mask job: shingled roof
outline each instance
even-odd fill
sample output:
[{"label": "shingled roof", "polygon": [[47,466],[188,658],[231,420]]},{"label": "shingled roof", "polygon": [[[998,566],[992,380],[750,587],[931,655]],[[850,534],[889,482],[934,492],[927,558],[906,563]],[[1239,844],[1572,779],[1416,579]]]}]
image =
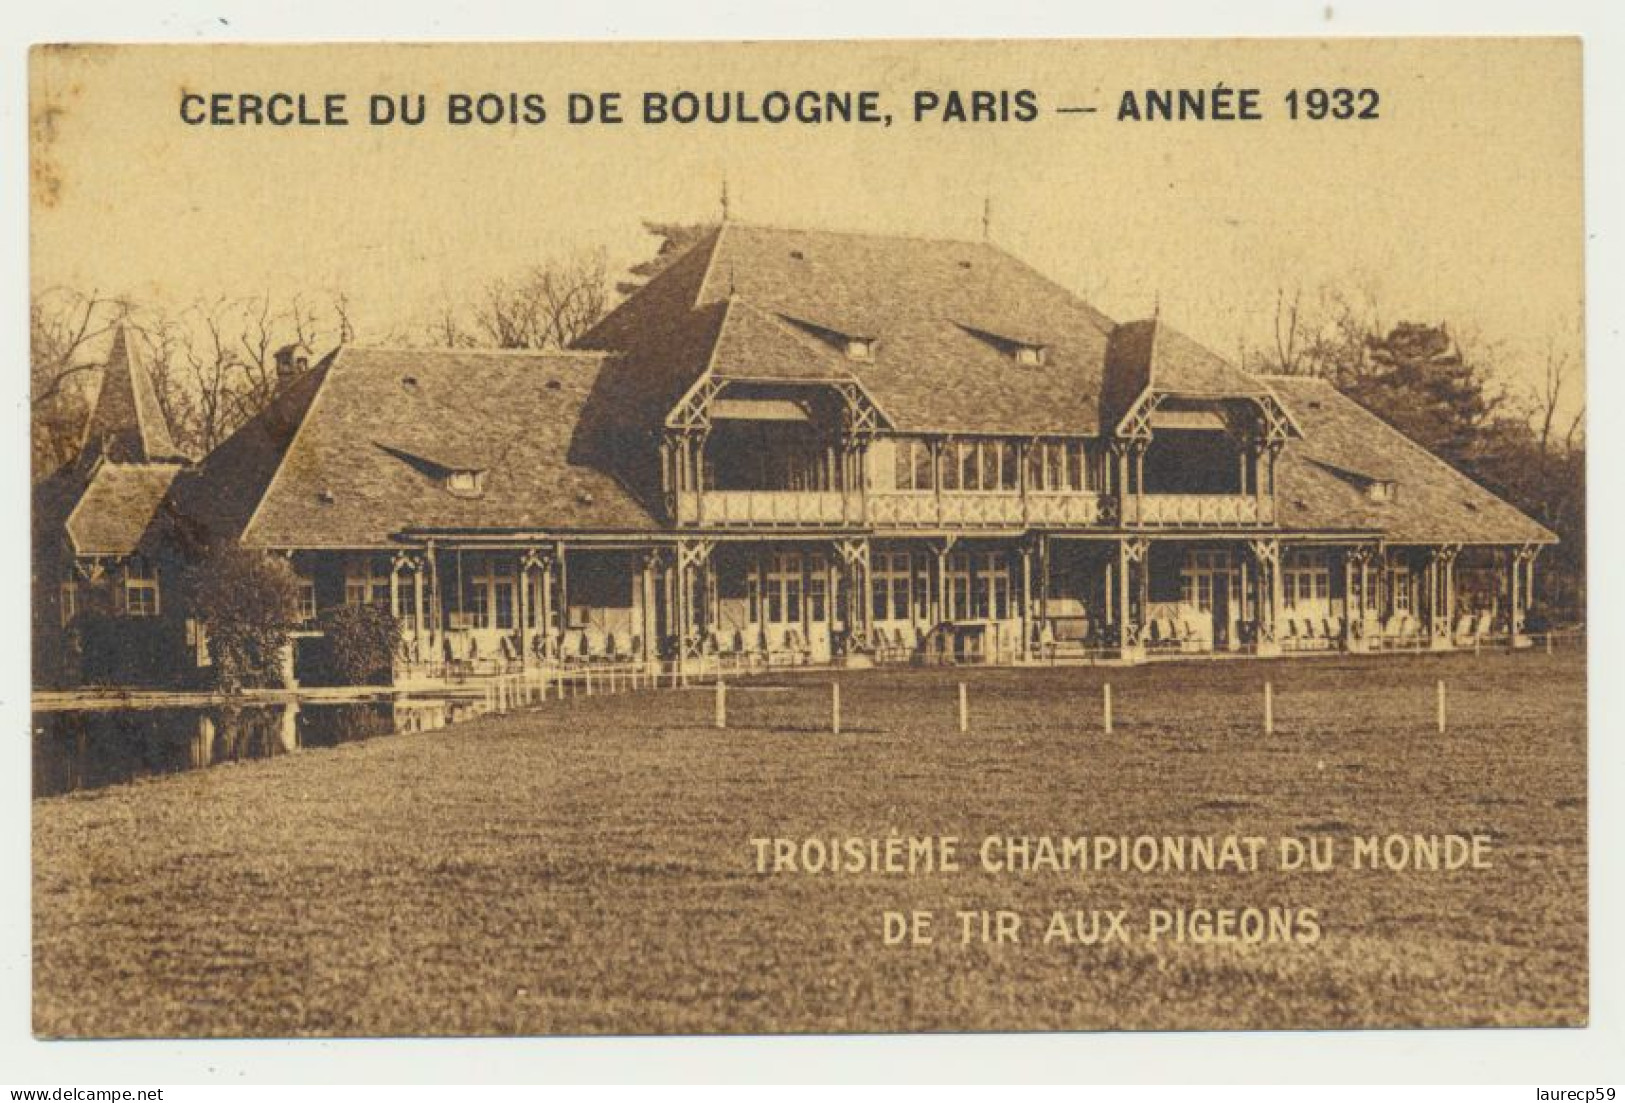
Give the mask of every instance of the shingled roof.
[{"label": "shingled roof", "polygon": [[80,556],[125,556],[139,549],[180,468],[173,464],[125,464],[105,463],[97,468],[66,521],[65,528],[73,552]]},{"label": "shingled roof", "polygon": [[[248,546],[275,548],[358,548],[387,546],[401,529],[438,529],[635,531],[655,528],[653,516],[611,474],[592,464],[581,440],[586,402],[599,381],[604,359],[594,353],[348,348],[338,350],[290,388],[282,399],[224,443],[177,497],[177,512],[212,535],[233,534]],[[445,477],[457,469],[483,472],[478,493],[459,493]]]},{"label": "shingled roof", "polygon": [[[1276,471],[1278,523],[1285,529],[1371,532],[1392,543],[1440,543],[1491,544],[1556,542],[1555,534],[1476,483],[1323,380],[1300,377],[1259,377],[1280,399],[1302,428],[1303,437],[1287,443]],[[1394,483],[1393,499],[1379,502],[1366,493],[1372,482]]]},{"label": "shingled roof", "polygon": [[[710,234],[584,338],[581,347],[619,350],[640,363],[656,362],[670,400],[660,415],[707,369],[720,379],[843,379],[857,381],[897,429],[904,431],[1089,435],[1097,431],[1102,367],[1112,320],[990,243],[769,228],[729,222]],[[852,360],[833,338],[872,339],[871,360]],[[1041,364],[1019,364],[1008,350],[1013,344],[1043,347]],[[669,355],[662,352],[673,332],[693,337]]]}]

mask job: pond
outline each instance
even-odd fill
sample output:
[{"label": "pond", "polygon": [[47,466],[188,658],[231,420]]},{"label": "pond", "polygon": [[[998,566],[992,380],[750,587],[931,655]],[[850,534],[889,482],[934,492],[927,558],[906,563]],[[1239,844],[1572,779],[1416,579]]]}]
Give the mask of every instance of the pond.
[{"label": "pond", "polygon": [[233,762],[272,757],[400,733],[433,730],[482,714],[488,708],[485,698],[394,698],[347,702],[305,701],[153,707],[86,708],[33,713],[32,790],[35,799]]}]

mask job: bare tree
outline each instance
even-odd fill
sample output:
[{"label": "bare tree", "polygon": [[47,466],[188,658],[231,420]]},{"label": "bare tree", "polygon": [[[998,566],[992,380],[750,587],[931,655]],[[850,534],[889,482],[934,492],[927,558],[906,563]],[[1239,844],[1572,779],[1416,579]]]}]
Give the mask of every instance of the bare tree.
[{"label": "bare tree", "polygon": [[[487,283],[471,310],[475,332],[484,342],[502,348],[544,349],[569,347],[601,318],[607,309],[610,294],[604,252],[597,251],[554,263],[537,265],[510,277],[494,279]],[[448,330],[447,337],[458,336],[456,330]]]},{"label": "bare tree", "polygon": [[105,338],[131,314],[131,304],[124,298],[105,295],[95,290],[85,293],[66,288],[53,288],[32,297],[30,316],[31,453],[36,477],[46,476],[73,457],[83,432],[96,375],[104,365]]}]

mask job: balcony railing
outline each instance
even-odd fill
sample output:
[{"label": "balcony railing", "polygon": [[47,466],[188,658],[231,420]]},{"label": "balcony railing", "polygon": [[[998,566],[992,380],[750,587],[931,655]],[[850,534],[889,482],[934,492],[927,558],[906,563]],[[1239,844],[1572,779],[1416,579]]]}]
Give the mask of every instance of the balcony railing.
[{"label": "balcony railing", "polygon": [[1269,523],[1273,521],[1273,504],[1266,499],[1262,502],[1253,496],[1241,495],[1149,494],[1142,496],[1130,494],[1122,502],[1124,523],[1132,525],[1178,527],[1215,527]]},{"label": "balcony railing", "polygon": [[706,491],[702,493],[684,492],[677,494],[678,523],[711,525],[816,526],[859,524],[862,520],[863,504],[860,495],[826,491]]},{"label": "balcony railing", "polygon": [[[883,530],[953,528],[986,529],[1090,527],[1107,523],[1110,519],[1098,494],[1077,492],[980,492],[877,492],[844,494],[838,491],[708,491],[679,493],[676,500],[678,521],[683,525],[716,526],[805,527],[865,526]],[[1121,501],[1122,523],[1132,526],[1175,528],[1246,526],[1273,523],[1273,501],[1246,495],[1130,494]]]},{"label": "balcony railing", "polygon": [[1013,492],[945,492],[939,495],[928,492],[898,493],[871,493],[867,499],[867,520],[876,528],[922,528],[948,526],[974,528],[1003,528],[1028,526],[1086,526],[1098,523],[1101,514],[1098,496],[1088,493],[1033,493],[1026,496]]}]

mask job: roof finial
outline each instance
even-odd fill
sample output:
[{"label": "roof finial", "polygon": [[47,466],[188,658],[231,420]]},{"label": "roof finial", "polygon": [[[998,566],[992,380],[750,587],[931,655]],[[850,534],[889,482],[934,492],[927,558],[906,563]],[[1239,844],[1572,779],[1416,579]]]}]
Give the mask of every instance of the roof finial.
[{"label": "roof finial", "polygon": [[1160,287],[1154,291],[1153,320],[1160,320]]},{"label": "roof finial", "polygon": [[725,174],[722,178],[720,194],[721,220],[725,223],[729,220],[730,214],[730,198],[727,178]]},{"label": "roof finial", "polygon": [[982,236],[985,243],[991,240],[992,208],[990,195],[985,195],[982,219]]}]

